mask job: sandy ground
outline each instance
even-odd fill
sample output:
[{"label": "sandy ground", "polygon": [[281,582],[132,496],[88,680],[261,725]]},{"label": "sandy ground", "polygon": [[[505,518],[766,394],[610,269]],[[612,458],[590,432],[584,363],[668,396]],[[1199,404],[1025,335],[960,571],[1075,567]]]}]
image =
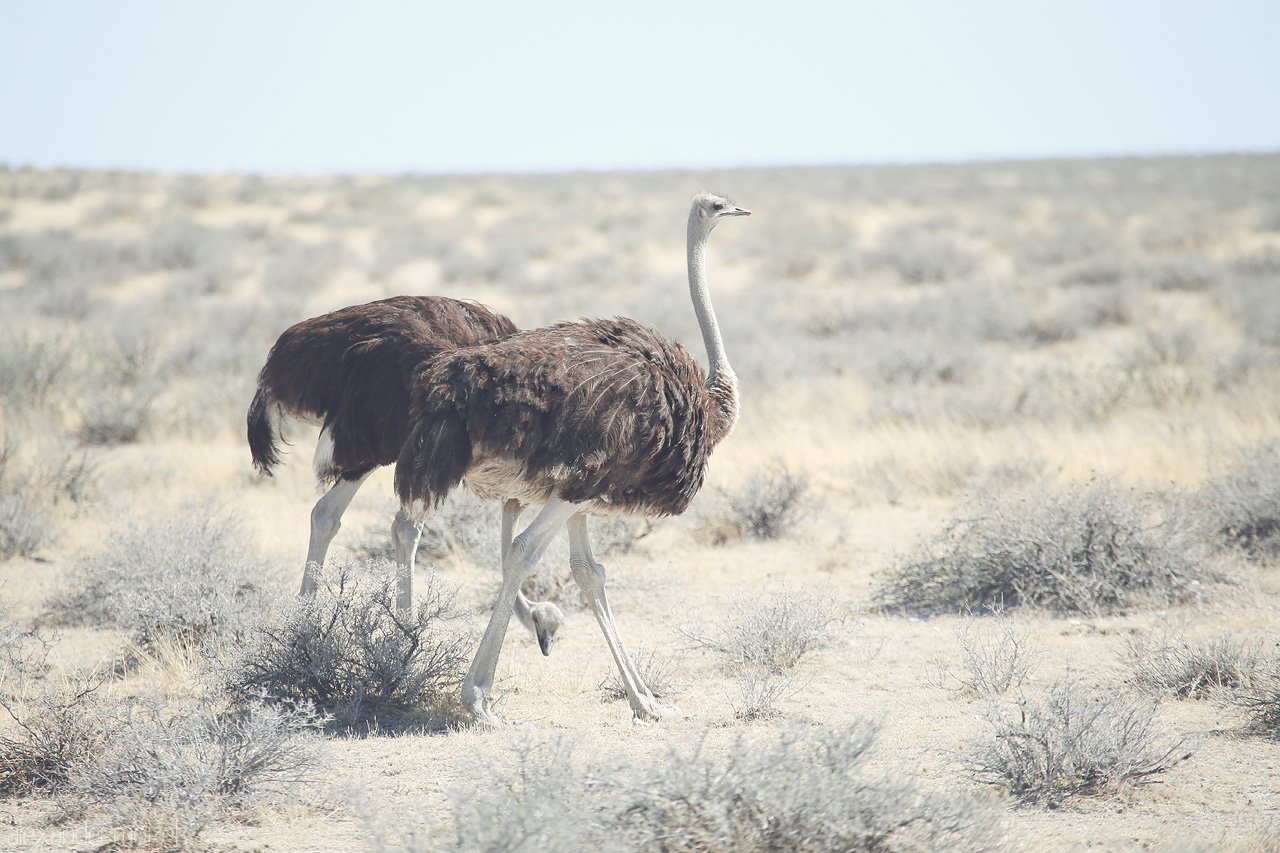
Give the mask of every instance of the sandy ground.
[{"label": "sandy ground", "polygon": [[[623,754],[632,762],[664,754],[670,744],[752,738],[766,743],[795,721],[835,726],[868,717],[882,726],[871,768],[933,790],[1000,798],[1003,793],[973,780],[963,758],[984,729],[984,702],[937,676],[964,667],[959,616],[919,619],[881,614],[871,607],[875,583],[1004,467],[1032,460],[1038,477],[1065,485],[1111,476],[1137,488],[1194,488],[1237,449],[1280,434],[1272,373],[1263,370],[1224,393],[1196,384],[1182,364],[1181,386],[1097,419],[867,418],[866,411],[895,387],[859,369],[818,371],[804,382],[775,377],[753,387],[745,374],[742,422],[714,458],[709,489],[732,486],[777,459],[810,479],[810,513],[790,537],[713,546],[698,535],[698,514],[664,523],[632,552],[607,557],[613,607],[628,644],[674,655],[671,698],[688,718],[635,726],[625,701],[605,700],[601,686],[614,668],[591,612],[573,608],[548,659],[513,622],[498,671],[499,714],[517,724],[503,729],[328,738],[322,777],[297,800],[269,805],[243,823],[216,824],[199,837],[210,850],[337,851],[369,849],[373,835],[444,819],[455,795],[530,741],[567,737],[579,754]],[[0,562],[0,587],[9,616],[25,626],[38,618],[73,566],[131,518],[170,512],[199,501],[236,512],[253,549],[276,565],[270,582],[281,600],[294,593],[305,550],[308,513],[317,495],[308,467],[315,431],[297,431],[288,463],[272,481],[253,475],[238,425],[263,345],[257,363],[228,370],[233,386],[177,375],[159,399],[160,418],[138,441],[96,450],[98,493],[89,504],[55,507],[56,537],[34,555]],[[1106,797],[1080,797],[1052,809],[1003,800],[1006,849],[1023,851],[1264,849],[1280,819],[1280,744],[1244,734],[1237,713],[1212,701],[1168,700],[1159,709],[1163,730],[1193,747],[1193,757],[1147,783]],[[267,261],[244,262],[230,283],[207,299],[275,306],[274,329],[322,310],[401,291],[461,294],[537,320],[576,315],[538,277],[624,243],[603,225],[556,243],[527,263],[528,294],[489,279],[461,282],[440,272],[447,260],[414,260],[379,278],[359,267],[378,253],[380,227],[307,221],[334,206],[328,187],[280,184],[282,197],[238,201],[226,178],[201,185],[208,198],[186,215],[206,228],[255,228],[315,246],[338,235],[350,254],[340,270],[281,309],[258,289]],[[1280,632],[1280,568],[1242,563],[1199,604],[1098,618],[1012,614],[1038,656],[1027,687],[1049,685],[1069,674],[1088,686],[1124,689],[1132,678],[1124,638],[1175,632],[1200,639],[1225,632],[1272,646]],[[784,585],[826,598],[840,617],[802,668],[776,719],[748,722],[734,716],[742,698],[711,652],[691,646],[675,625],[715,626],[732,596],[765,594]],[[180,179],[170,175],[148,190],[81,189],[67,198],[10,198],[0,231],[12,235],[71,229],[101,237],[145,233]],[[873,246],[908,219],[992,253],[983,269],[996,281],[1017,265],[978,236],[964,201],[924,195],[832,203],[831,228],[852,228],[854,246]],[[0,801],[0,848],[17,851],[83,851],[128,838],[123,829],[61,820],[57,801],[33,798]],[[770,239],[783,240],[790,224],[766,222],[747,245],[739,234],[712,255],[712,278],[727,300],[756,298]],[[1201,291],[1140,290],[1158,328],[1196,328],[1209,340],[1240,335],[1239,322]],[[477,192],[459,178],[411,204],[415,215],[482,233],[507,221],[501,202],[470,212]],[[391,516],[390,470],[373,476],[349,511],[332,553],[385,527]],[[442,559],[434,569],[460,589],[470,631],[479,636],[498,577],[495,567]],[[115,655],[125,639],[119,632],[69,627],[58,632],[58,667],[91,667]],[[161,301],[174,283],[168,272],[133,276],[111,289],[111,300],[194,324],[187,310]],[[646,275],[678,281],[681,271],[679,216],[663,214],[634,244],[653,256]],[[1010,370],[1032,357],[1074,365],[1107,360],[1114,329],[1105,328],[1009,358]],[[168,660],[106,690],[126,694],[156,683],[170,692],[199,689],[189,665]],[[1207,257],[1280,243],[1276,232],[1250,232],[1243,212],[1202,253]],[[871,291],[836,294],[835,264],[809,276],[815,314],[840,304],[869,305]],[[1029,189],[1011,221],[1027,228],[1058,216],[1054,192]],[[577,292],[594,307],[626,292],[619,284],[584,279]],[[34,310],[9,324],[36,337],[55,334],[51,320]],[[786,181],[754,175],[762,199],[739,199],[762,213]],[[89,216],[111,199],[127,201],[134,213],[106,223]],[[7,294],[21,291],[20,270],[0,270]],[[42,429],[7,414],[11,435]],[[671,193],[653,193],[639,208],[659,210]],[[673,308],[652,304],[656,316],[680,316],[678,287]],[[73,431],[75,416],[62,411],[52,429]],[[760,322],[785,314],[782,298]],[[684,187],[688,175],[653,179]],[[1126,234],[1151,224],[1134,216]]]}]

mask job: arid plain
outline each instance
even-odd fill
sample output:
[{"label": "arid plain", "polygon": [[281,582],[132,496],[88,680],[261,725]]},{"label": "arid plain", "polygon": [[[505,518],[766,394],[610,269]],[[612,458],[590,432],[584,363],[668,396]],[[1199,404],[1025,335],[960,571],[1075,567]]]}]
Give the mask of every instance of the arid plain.
[{"label": "arid plain", "polygon": [[[295,429],[284,467],[270,480],[252,471],[243,419],[268,348],[289,324],[327,311],[396,294],[437,294],[482,301],[526,328],[578,317],[628,316],[658,328],[704,358],[685,278],[684,221],[693,193],[709,188],[754,211],[715,230],[707,271],[728,354],[740,378],[742,413],[735,431],[715,452],[704,492],[684,517],[609,529],[603,554],[620,631],[685,717],[641,727],[605,686],[615,669],[594,619],[569,583],[563,540],[545,557],[536,593],[555,596],[568,616],[549,657],[513,623],[497,673],[498,713],[517,724],[495,730],[407,723],[309,736],[316,758],[305,779],[195,827],[54,790],[15,793],[0,801],[0,848],[29,851],[106,849],[103,844],[222,850],[555,849],[529,843],[482,846],[452,822],[463,804],[501,789],[558,785],[576,768],[638,767],[693,748],[766,748],[797,731],[838,730],[864,718],[880,727],[860,773],[909,785],[921,802],[960,797],[989,828],[972,850],[1271,850],[1280,845],[1280,742],[1251,722],[1227,687],[1182,698],[1140,683],[1141,648],[1225,638],[1252,653],[1262,674],[1280,645],[1280,576],[1275,547],[1235,547],[1212,497],[1251,479],[1280,519],[1280,476],[1271,460],[1280,437],[1280,155],[685,172],[534,175],[290,177],[0,169],[0,510],[9,552],[0,565],[0,602],[12,647],[38,627],[48,668],[8,680],[3,695],[18,715],[41,685],[97,669],[102,700],[163,710],[217,701],[209,662],[247,635],[214,631],[208,643],[140,642],[134,630],[50,615],[128,531],[199,515],[226,521],[245,550],[267,618],[296,595],[317,488],[310,467],[315,429]],[[947,526],[1044,493],[1080,493],[1100,484],[1134,500],[1146,529],[1177,543],[1196,578],[1171,598],[1145,597],[1076,610],[1005,602],[1005,610],[885,606],[886,583],[947,545]],[[1007,715],[1064,683],[1153,705],[1152,742],[1180,745],[1189,758],[1086,792],[1029,800],[975,769],[975,753]],[[459,589],[449,626],[473,652],[498,584],[498,509],[458,503],[439,519],[438,546],[423,553],[420,575]],[[728,664],[714,639],[762,629],[747,603],[790,598],[819,623],[801,661],[769,683]],[[356,562],[390,542],[391,470],[375,473],[348,511],[330,557]],[[1005,638],[1027,663],[1006,691],[975,689],[973,645]],[[741,523],[754,508],[787,510],[760,530]],[[201,571],[201,554],[172,554],[173,572]],[[905,836],[856,849],[916,849]],[[141,813],[157,823],[140,831],[121,823]],[[1,729],[21,742],[22,728],[10,718]]]}]

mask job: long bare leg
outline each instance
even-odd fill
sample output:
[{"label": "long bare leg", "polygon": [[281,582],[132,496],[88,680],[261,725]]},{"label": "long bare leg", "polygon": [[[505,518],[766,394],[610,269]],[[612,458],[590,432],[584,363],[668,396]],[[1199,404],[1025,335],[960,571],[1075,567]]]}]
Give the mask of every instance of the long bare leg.
[{"label": "long bare leg", "polygon": [[397,608],[401,613],[408,613],[412,606],[412,583],[416,560],[416,555],[423,528],[422,523],[413,519],[402,507],[397,512],[392,525],[392,541],[396,557],[398,577]]},{"label": "long bare leg", "polygon": [[513,541],[503,560],[503,579],[494,610],[462,687],[462,701],[477,722],[488,724],[498,724],[488,705],[497,664],[508,624],[513,612],[516,594],[536,565],[556,532],[576,511],[576,506],[552,497],[531,524]]},{"label": "long bare leg", "polygon": [[623,644],[609,604],[605,588],[606,574],[604,566],[594,560],[589,543],[585,514],[579,513],[568,520],[571,571],[579,587],[585,594],[603,632],[609,649],[617,666],[635,718],[644,723],[677,714],[676,710],[662,707],[645,684]]},{"label": "long bare leg", "polygon": [[367,477],[367,473],[356,480],[339,479],[317,503],[311,513],[311,525],[308,552],[299,595],[308,595],[315,590],[315,581],[312,566],[321,567],[324,563],[329,545],[341,526],[341,517]]},{"label": "long bare leg", "polygon": [[[556,635],[564,620],[563,613],[554,603],[548,602],[531,603],[522,590],[517,592],[514,607],[514,614],[517,620],[534,635],[544,656],[549,656]],[[502,510],[501,525],[501,559],[505,565],[512,541],[515,524],[524,508],[519,501],[512,499],[504,502]]]}]

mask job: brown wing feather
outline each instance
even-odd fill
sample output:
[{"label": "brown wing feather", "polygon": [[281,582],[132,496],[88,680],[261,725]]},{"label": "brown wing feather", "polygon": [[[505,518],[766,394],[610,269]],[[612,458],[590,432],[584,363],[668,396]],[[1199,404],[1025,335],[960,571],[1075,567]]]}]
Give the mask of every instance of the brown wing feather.
[{"label": "brown wing feather", "polygon": [[[334,476],[356,477],[375,467],[395,462],[408,432],[409,381],[421,363],[443,351],[491,341],[517,331],[510,319],[476,303],[435,296],[399,296],[342,309],[300,322],[284,332],[273,347],[259,376],[259,387],[269,389],[268,399],[256,399],[248,417],[252,446],[263,446],[261,414],[269,402],[279,403],[287,412],[322,420],[334,438]],[[266,458],[266,470],[277,460]]]},{"label": "brown wing feather", "polygon": [[[471,464],[493,457],[522,463],[527,480],[541,483],[546,492],[575,503],[594,501],[645,514],[678,514],[684,510],[703,483],[707,461],[715,442],[710,423],[718,406],[707,393],[705,372],[680,345],[629,319],[570,322],[520,333],[487,345],[445,354],[430,362],[414,381],[411,410],[414,429],[397,466],[397,487],[402,499],[436,502],[463,478]],[[452,465],[448,458],[464,443],[469,449]]]}]

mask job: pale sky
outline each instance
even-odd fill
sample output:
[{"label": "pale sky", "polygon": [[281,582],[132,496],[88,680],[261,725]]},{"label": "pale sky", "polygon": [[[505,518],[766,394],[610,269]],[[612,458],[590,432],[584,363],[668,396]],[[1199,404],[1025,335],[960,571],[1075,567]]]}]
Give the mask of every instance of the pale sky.
[{"label": "pale sky", "polygon": [[740,0],[541,2],[241,2],[0,0],[0,164],[277,173],[522,171],[894,162],[1227,151],[1280,150],[1280,2],[1276,0],[1063,0],[1059,2]]}]

